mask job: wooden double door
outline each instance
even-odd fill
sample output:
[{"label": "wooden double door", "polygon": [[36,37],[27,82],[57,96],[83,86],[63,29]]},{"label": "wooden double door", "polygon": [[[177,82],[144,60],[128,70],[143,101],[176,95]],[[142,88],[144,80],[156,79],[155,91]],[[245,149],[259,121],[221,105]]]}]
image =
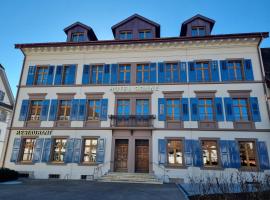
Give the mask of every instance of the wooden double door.
[{"label": "wooden double door", "polygon": [[115,171],[120,172],[127,172],[128,170],[128,139],[118,139],[116,140],[115,141]]},{"label": "wooden double door", "polygon": [[144,173],[148,173],[149,171],[149,140],[135,140],[135,172]]}]

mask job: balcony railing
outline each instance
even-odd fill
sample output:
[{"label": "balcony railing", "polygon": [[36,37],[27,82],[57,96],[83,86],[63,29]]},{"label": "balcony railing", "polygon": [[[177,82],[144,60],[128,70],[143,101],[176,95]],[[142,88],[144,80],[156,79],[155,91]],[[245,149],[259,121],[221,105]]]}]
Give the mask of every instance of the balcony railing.
[{"label": "balcony railing", "polygon": [[155,119],[155,116],[153,115],[110,115],[109,117],[111,121],[111,127],[153,127],[153,119]]}]

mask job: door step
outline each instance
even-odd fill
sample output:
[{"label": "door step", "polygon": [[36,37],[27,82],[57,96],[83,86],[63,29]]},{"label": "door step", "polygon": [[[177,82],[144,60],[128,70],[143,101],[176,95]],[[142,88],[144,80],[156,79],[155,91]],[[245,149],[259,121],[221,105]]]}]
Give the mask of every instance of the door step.
[{"label": "door step", "polygon": [[111,172],[106,175],[105,175],[98,179],[99,182],[111,182],[134,183],[153,184],[162,184],[154,175],[146,173],[127,173],[115,172]]}]

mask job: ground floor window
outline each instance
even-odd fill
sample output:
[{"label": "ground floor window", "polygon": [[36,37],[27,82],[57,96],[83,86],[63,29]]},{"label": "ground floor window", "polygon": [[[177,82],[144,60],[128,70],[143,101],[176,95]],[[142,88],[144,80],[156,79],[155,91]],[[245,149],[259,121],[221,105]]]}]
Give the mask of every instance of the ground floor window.
[{"label": "ground floor window", "polygon": [[95,139],[91,138],[93,139],[86,138],[88,139],[84,139],[84,143],[83,158],[83,163],[89,164],[94,163],[96,163],[97,145],[98,141],[99,140]]},{"label": "ground floor window", "polygon": [[24,162],[31,162],[33,158],[34,148],[36,140],[35,138],[25,138],[23,139],[22,154],[21,161]]},{"label": "ground floor window", "polygon": [[67,139],[61,138],[55,138],[53,142],[53,151],[52,162],[64,162],[64,158],[66,151],[66,147]]},{"label": "ground floor window", "polygon": [[181,140],[169,139],[167,143],[167,157],[168,165],[177,166],[182,166],[183,164],[183,145]]},{"label": "ground floor window", "polygon": [[217,145],[217,141],[213,140],[202,140],[202,144],[203,158],[203,165],[206,167],[214,167],[219,165],[218,150]]},{"label": "ground floor window", "polygon": [[257,167],[256,154],[255,146],[255,142],[253,141],[239,141],[240,158],[241,162],[241,167],[245,168],[246,167]]}]

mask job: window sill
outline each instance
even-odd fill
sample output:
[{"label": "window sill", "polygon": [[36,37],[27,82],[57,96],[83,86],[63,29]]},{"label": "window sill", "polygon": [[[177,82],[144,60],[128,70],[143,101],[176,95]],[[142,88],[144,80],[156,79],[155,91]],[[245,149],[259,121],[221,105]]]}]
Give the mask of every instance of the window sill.
[{"label": "window sill", "polygon": [[164,167],[167,169],[187,169],[187,166],[181,165],[182,166],[178,165],[165,165]]},{"label": "window sill", "polygon": [[60,162],[50,161],[52,162],[47,163],[47,165],[55,165],[66,166],[67,164],[68,163]]},{"label": "window sill", "polygon": [[79,163],[78,166],[98,166],[98,164],[96,163]]},{"label": "window sill", "polygon": [[223,170],[225,169],[220,166],[214,166],[206,167],[208,166],[205,166],[201,167],[201,170]]},{"label": "window sill", "polygon": [[252,172],[258,172],[259,170],[259,168],[257,167],[241,167],[240,166],[239,171]]},{"label": "window sill", "polygon": [[20,161],[17,163],[15,164],[22,165],[32,165],[36,164],[31,161]]}]

